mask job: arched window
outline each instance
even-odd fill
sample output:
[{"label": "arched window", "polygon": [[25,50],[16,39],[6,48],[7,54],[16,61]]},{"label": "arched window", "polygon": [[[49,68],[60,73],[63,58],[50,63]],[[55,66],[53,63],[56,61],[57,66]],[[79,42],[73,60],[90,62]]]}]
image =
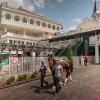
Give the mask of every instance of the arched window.
[{"label": "arched window", "polygon": [[52,25],[48,24],[48,28],[51,28],[51,26]]},{"label": "arched window", "polygon": [[10,14],[6,14],[5,17],[6,19],[11,20],[11,15]]},{"label": "arched window", "polygon": [[34,20],[31,19],[30,22],[30,24],[34,24]]},{"label": "arched window", "polygon": [[42,26],[45,27],[46,27],[46,23],[42,23]]},{"label": "arched window", "polygon": [[25,18],[23,18],[23,23],[27,23],[27,19]]},{"label": "arched window", "polygon": [[14,21],[18,21],[19,23],[19,16],[15,16],[14,19]]},{"label": "arched window", "polygon": [[40,21],[37,21],[36,24],[38,26],[40,26]]},{"label": "arched window", "polygon": [[57,30],[59,30],[59,27],[57,27]]},{"label": "arched window", "polygon": [[52,29],[56,30],[55,29],[55,26],[53,24]]}]

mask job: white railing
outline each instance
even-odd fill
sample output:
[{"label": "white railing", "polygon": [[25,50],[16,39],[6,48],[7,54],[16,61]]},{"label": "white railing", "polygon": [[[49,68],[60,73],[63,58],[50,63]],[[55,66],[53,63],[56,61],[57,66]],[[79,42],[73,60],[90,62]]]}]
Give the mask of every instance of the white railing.
[{"label": "white railing", "polygon": [[37,45],[41,46],[52,47],[50,46],[55,47],[67,46],[70,42],[71,40],[70,41],[68,40],[65,41],[61,41],[48,43],[50,42],[47,41],[43,42],[39,42],[39,44]]},{"label": "white railing", "polygon": [[89,44],[94,44],[98,42],[100,42],[100,35],[95,35],[97,36],[91,36],[89,39]]},{"label": "white railing", "polygon": [[9,76],[13,76],[21,74],[25,74],[33,72],[35,69],[39,70],[42,60],[45,62],[46,66],[48,66],[48,61],[46,60],[49,60],[45,57],[21,57],[17,59],[16,63],[13,63],[11,59],[9,57]]},{"label": "white railing", "polygon": [[24,35],[17,34],[6,32],[8,33],[1,36],[2,39],[9,38],[9,37],[12,38],[24,39],[25,41],[25,39],[30,40],[41,40],[43,38],[39,37],[36,37]]},{"label": "white railing", "polygon": [[[35,70],[39,70],[41,63],[41,61],[44,61],[47,67],[48,65],[48,61],[47,57],[21,57],[17,59],[19,60],[15,61],[13,62],[15,63],[12,63],[13,59],[12,61],[10,57],[9,58],[9,65],[3,66],[4,65],[0,66],[0,69],[1,67],[0,72],[0,77],[2,77],[15,76],[21,74],[25,74],[33,72]],[[73,59],[74,67],[77,66],[81,65],[79,64],[84,65],[84,60],[83,56],[79,57],[80,56],[73,56]],[[95,64],[95,57],[93,56],[89,56],[88,63],[89,64]],[[2,71],[2,70],[3,69],[5,71]],[[60,58],[62,58],[61,56]]]}]

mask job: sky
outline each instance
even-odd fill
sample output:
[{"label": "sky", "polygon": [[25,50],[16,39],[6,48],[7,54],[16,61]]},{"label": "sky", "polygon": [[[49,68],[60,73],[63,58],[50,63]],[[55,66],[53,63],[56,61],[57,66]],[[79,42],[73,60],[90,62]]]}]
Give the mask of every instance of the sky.
[{"label": "sky", "polygon": [[[74,28],[86,17],[90,17],[92,15],[94,4],[94,0],[0,0],[1,1],[7,2],[11,5],[15,6],[19,7],[17,6],[22,6],[23,8],[28,9],[34,12],[36,12],[42,15],[47,16],[58,21],[58,22],[62,23],[64,27],[61,31],[64,32],[66,32]],[[97,0],[97,5],[99,8],[100,2],[100,0]]]}]

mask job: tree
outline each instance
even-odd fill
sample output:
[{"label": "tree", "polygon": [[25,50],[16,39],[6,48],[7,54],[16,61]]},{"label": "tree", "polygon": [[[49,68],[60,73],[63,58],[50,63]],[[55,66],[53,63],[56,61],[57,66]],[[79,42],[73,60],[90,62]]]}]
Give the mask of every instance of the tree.
[{"label": "tree", "polygon": [[73,55],[71,47],[70,46],[67,50],[67,58],[69,63],[70,69],[71,67],[71,72],[73,72],[73,58],[72,57]]},{"label": "tree", "polygon": [[67,50],[67,58],[70,60],[72,60],[72,57],[73,55],[71,47],[70,46]]}]

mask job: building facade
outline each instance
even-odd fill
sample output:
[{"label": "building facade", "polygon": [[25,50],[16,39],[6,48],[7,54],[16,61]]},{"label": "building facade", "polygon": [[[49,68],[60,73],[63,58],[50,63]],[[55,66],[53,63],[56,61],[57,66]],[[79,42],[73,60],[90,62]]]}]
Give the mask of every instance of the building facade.
[{"label": "building facade", "polygon": [[100,63],[100,12],[97,7],[96,0],[95,0],[94,5],[93,13],[92,13],[90,17],[87,17],[82,21],[81,22],[74,30],[71,30],[63,34],[63,36],[60,36],[60,35],[51,39],[47,40],[47,44],[48,44],[53,47],[54,46],[55,46],[60,49],[61,49],[61,52],[57,53],[59,52],[55,53],[60,56],[66,55],[63,53],[66,52],[67,48],[68,47],[70,46],[73,50],[74,56],[76,56],[87,55],[92,56],[96,59],[94,59],[95,61],[94,62],[98,64]]},{"label": "building facade", "polygon": [[44,39],[49,38],[53,38],[51,37],[55,34],[53,33],[59,32],[59,30],[63,28],[63,25],[60,23],[59,23],[56,21],[45,16],[42,16],[34,12],[30,11],[27,10],[22,8],[23,7],[17,7],[19,8],[10,6],[9,5],[7,2],[2,2],[0,6],[0,30],[1,40],[2,42],[12,46],[14,45],[19,46],[21,45],[22,46],[32,47],[33,48],[37,46],[38,41]]}]

